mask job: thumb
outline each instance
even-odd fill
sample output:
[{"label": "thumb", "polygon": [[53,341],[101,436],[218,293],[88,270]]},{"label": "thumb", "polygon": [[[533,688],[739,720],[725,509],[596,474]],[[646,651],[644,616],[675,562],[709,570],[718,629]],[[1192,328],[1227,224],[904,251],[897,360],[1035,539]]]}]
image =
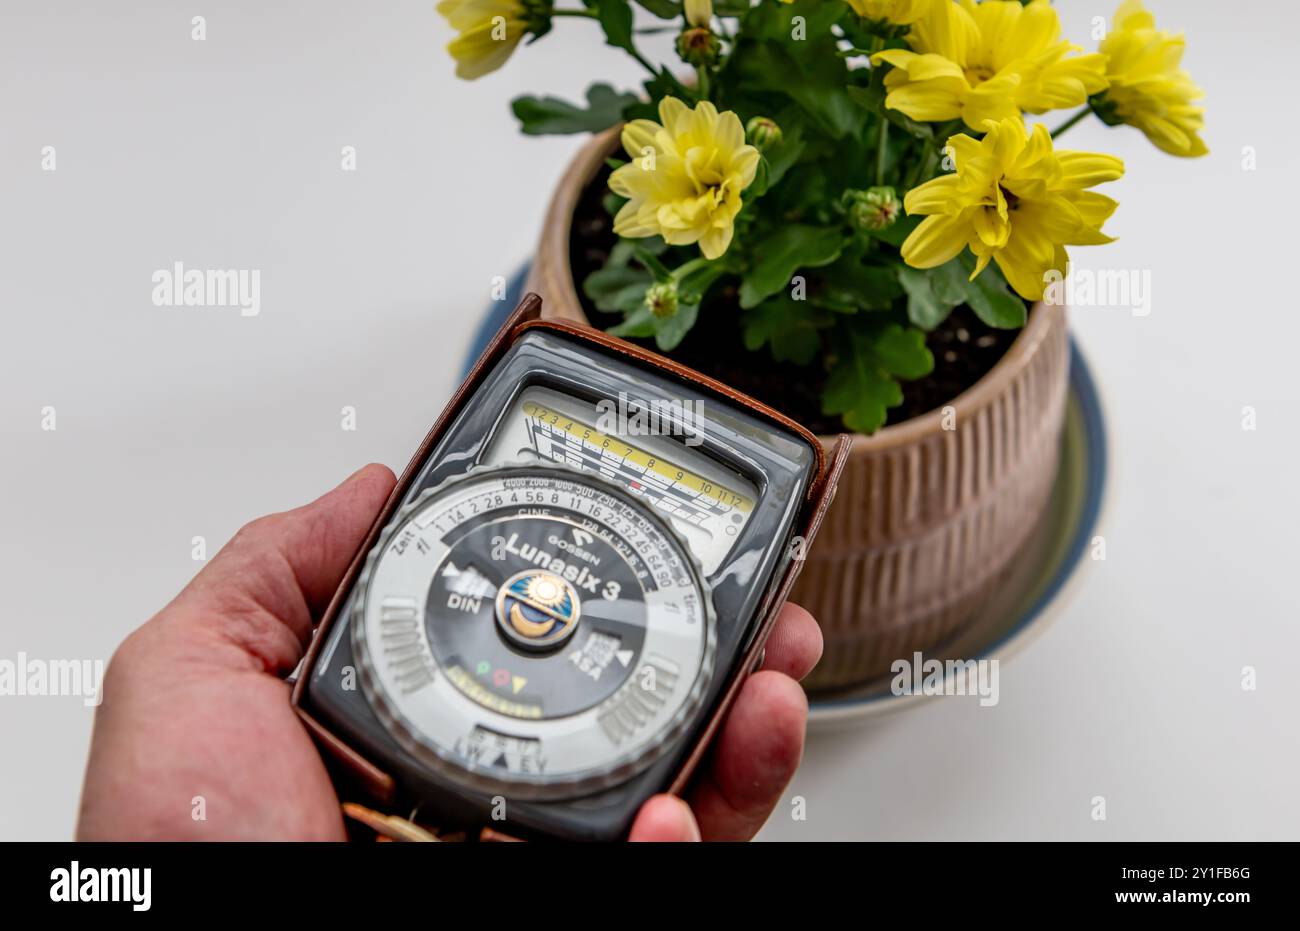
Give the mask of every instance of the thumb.
[{"label": "thumb", "polygon": [[645,802],[637,816],[629,833],[629,840],[635,842],[696,842],[701,840],[701,835],[695,818],[689,806],[682,799],[668,795],[656,795]]},{"label": "thumb", "polygon": [[297,664],[317,617],[322,613],[396,481],[386,466],[371,464],[358,471],[334,489],[309,504],[290,511],[259,518],[244,526],[156,620],[174,632],[213,634],[235,644],[267,671],[285,676]]}]

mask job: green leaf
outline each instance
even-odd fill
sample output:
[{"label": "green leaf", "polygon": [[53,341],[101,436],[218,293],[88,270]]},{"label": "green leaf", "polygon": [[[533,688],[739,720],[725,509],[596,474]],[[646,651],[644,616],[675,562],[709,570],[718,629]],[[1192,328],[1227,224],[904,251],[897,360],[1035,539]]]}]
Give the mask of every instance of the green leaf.
[{"label": "green leaf", "polygon": [[679,282],[678,287],[679,299],[685,303],[700,303],[704,295],[717,279],[729,271],[728,264],[725,260],[712,262],[684,275]]},{"label": "green leaf", "polygon": [[788,170],[794,166],[805,149],[805,144],[802,137],[803,127],[795,123],[788,132],[784,131],[781,142],[771,147],[764,156],[768,164],[768,174],[767,183],[769,187],[778,183]]},{"label": "green leaf", "polygon": [[819,331],[827,326],[827,322],[818,318],[806,302],[795,301],[784,297],[770,299],[743,314],[742,321],[744,346],[751,351],[759,350],[765,343],[769,345],[773,359],[807,365],[815,358],[821,347]]},{"label": "green leaf", "polygon": [[642,303],[638,308],[630,311],[622,322],[607,329],[608,334],[622,338],[645,338],[655,335],[657,319],[649,309]]},{"label": "green leaf", "polygon": [[[599,310],[631,314],[644,306],[645,292],[655,280],[649,268],[631,264],[634,259],[645,266],[648,261],[661,266],[657,259],[668,247],[661,237],[655,236],[635,240],[619,239],[611,250],[604,266],[589,275],[583,283],[583,290]],[[651,331],[640,335],[651,335]]]},{"label": "green leaf", "polygon": [[610,312],[620,311],[628,314],[643,304],[646,291],[652,283],[652,276],[644,269],[610,264],[588,275],[583,284],[583,291],[599,310]]},{"label": "green leaf", "polygon": [[607,191],[602,198],[602,206],[608,215],[612,217],[616,216],[618,212],[627,201],[627,199],[611,192]]},{"label": "green leaf", "polygon": [[[758,41],[742,41],[728,64],[736,68],[740,86],[748,90],[782,94],[798,103],[810,118],[827,134],[835,139],[858,135],[867,115],[848,95],[849,71],[844,61],[835,56],[836,40],[829,30],[816,39],[811,22],[808,27],[808,38],[803,41],[789,41],[787,32],[781,39]],[[755,10],[769,10],[769,4]]]},{"label": "green leaf", "polygon": [[925,218],[919,216],[901,216],[891,225],[884,230],[876,231],[869,231],[871,236],[899,248],[911,233]]},{"label": "green leaf", "polygon": [[743,193],[742,198],[746,202],[759,198],[767,191],[770,185],[769,180],[770,168],[768,160],[764,156],[760,156],[754,178],[750,185]]},{"label": "green leaf", "polygon": [[924,140],[929,140],[933,138],[934,132],[930,124],[922,123],[913,120],[898,110],[891,108],[885,108],[884,113],[889,122],[901,128],[916,138]]},{"label": "green leaf", "polygon": [[598,0],[596,6],[598,19],[606,37],[607,44],[629,51],[633,50],[633,12],[627,0]]},{"label": "green leaf", "polygon": [[741,281],[740,300],[742,308],[751,308],[789,285],[794,272],[799,268],[823,266],[835,261],[844,245],[844,235],[840,229],[790,224],[752,246],[754,262]]},{"label": "green leaf", "polygon": [[904,380],[914,380],[928,375],[933,369],[933,358],[925,343],[925,336],[921,331],[896,324],[888,324],[879,332],[874,342],[874,353],[883,369]]},{"label": "green leaf", "polygon": [[619,239],[611,252],[611,263],[617,257],[620,264],[625,264],[632,259],[637,257],[639,253],[647,253],[652,256],[662,256],[669,247],[662,237],[656,236],[633,239]]},{"label": "green leaf", "polygon": [[876,311],[888,309],[902,292],[893,265],[863,265],[863,252],[860,239],[835,262],[827,267],[819,274],[820,288],[816,298],[818,304],[840,313],[856,313],[860,311]]},{"label": "green leaf", "polygon": [[662,352],[668,352],[675,348],[694,325],[698,316],[699,304],[680,303],[676,314],[667,318],[655,318],[655,339],[658,349]]},{"label": "green leaf", "polygon": [[917,269],[904,265],[897,268],[897,278],[908,296],[908,318],[914,325],[926,330],[930,330],[939,325],[950,313],[956,303],[942,300],[935,292],[930,275],[924,270]]},{"label": "green leaf", "polygon": [[664,282],[669,280],[672,273],[658,257],[658,253],[650,248],[643,247],[640,242],[633,242],[633,253],[637,259],[651,274],[656,282]]},{"label": "green leaf", "polygon": [[[1027,318],[1027,308],[1024,300],[1012,291],[997,266],[991,262],[974,280],[966,283],[966,300],[980,319],[990,327],[1001,329],[1016,329],[1024,326]],[[967,267],[974,269],[974,259],[970,256]]]},{"label": "green leaf", "polygon": [[623,118],[627,120],[642,118],[659,121],[658,104],[666,96],[673,96],[689,104],[699,96],[689,89],[664,66],[653,77],[646,80],[643,85],[645,92],[644,99],[624,111]]},{"label": "green leaf", "polygon": [[881,111],[883,107],[884,93],[883,86],[876,81],[866,87],[852,86],[847,88],[847,93],[850,99],[866,110],[874,113]]},{"label": "green leaf", "polygon": [[845,89],[848,97],[862,108],[873,113],[882,113],[889,122],[915,138],[927,141],[933,139],[934,131],[930,124],[914,121],[901,112],[884,106],[885,95],[883,86],[874,81],[867,87],[851,86]]},{"label": "green leaf", "polygon": [[917,269],[904,265],[898,266],[896,270],[899,282],[908,295],[908,317],[913,324],[927,331],[932,330],[945,320],[954,308],[967,300],[967,288],[966,273],[960,259],[953,259],[941,266],[931,269]]},{"label": "green leaf", "polygon": [[660,19],[673,19],[682,14],[682,4],[673,0],[634,0],[638,4]]},{"label": "green leaf", "polygon": [[902,404],[903,396],[899,380],[921,378],[933,369],[933,358],[926,346],[922,331],[889,324],[884,326],[854,326],[847,328],[846,338],[838,343],[840,357],[829,373],[822,401],[823,413],[840,415],[848,428],[861,433],[872,433],[884,424],[888,409]]},{"label": "green leaf", "polygon": [[511,105],[524,133],[529,135],[566,134],[601,131],[621,121],[624,108],[637,104],[638,98],[635,94],[615,92],[608,84],[598,83],[590,86],[587,91],[587,108],[583,108],[554,97],[539,98],[525,95],[515,99]]},{"label": "green leaf", "polygon": [[955,306],[967,300],[968,282],[968,274],[960,258],[954,258],[945,264],[930,270],[931,282],[934,293],[940,300]]},{"label": "green leaf", "polygon": [[[746,14],[742,31],[744,35],[760,39],[769,39],[784,42],[813,42],[831,35],[831,28],[846,12],[844,7],[824,0],[796,0],[778,5],[765,3],[752,7],[749,0],[737,0],[730,6],[726,0],[714,0],[714,10],[719,16]],[[802,19],[802,38],[795,40],[796,16]],[[740,8],[737,13],[730,11]]]},{"label": "green leaf", "polygon": [[908,26],[890,24],[885,21],[876,21],[855,17],[844,17],[839,24],[846,37],[855,46],[861,48],[874,48],[873,43],[882,43],[879,48],[910,48],[902,38],[909,30]]}]

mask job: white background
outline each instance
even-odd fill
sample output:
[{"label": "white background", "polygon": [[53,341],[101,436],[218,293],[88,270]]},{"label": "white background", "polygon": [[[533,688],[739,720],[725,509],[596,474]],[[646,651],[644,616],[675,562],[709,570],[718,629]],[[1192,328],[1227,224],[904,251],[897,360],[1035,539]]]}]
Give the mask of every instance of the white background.
[{"label": "white background", "polygon": [[[400,468],[446,400],[495,275],[508,275],[530,254],[550,191],[580,137],[521,138],[507,104],[523,91],[576,98],[592,78],[632,87],[639,67],[600,43],[594,23],[568,20],[497,73],[472,84],[456,81],[443,47],[451,34],[427,0],[416,2],[79,2],[4,0],[0,13],[0,558],[0,657],[103,658],[195,573],[190,538],[204,535],[212,552],[249,518],[310,500],[370,459]],[[1154,304],[1144,319],[1119,310],[1079,309],[1071,321],[1107,398],[1115,461],[1106,554],[1044,637],[1003,671],[997,708],[948,698],[852,732],[814,737],[791,794],[807,798],[807,821],[793,822],[784,802],[763,836],[809,838],[1298,838],[1297,627],[1297,394],[1300,324],[1294,293],[1298,170],[1296,45],[1300,16],[1292,2],[1152,1],[1162,26],[1188,33],[1187,65],[1207,91],[1209,157],[1189,162],[1162,156],[1135,131],[1086,123],[1067,136],[1070,147],[1111,151],[1126,159],[1129,176],[1109,189],[1123,204],[1107,229],[1122,239],[1109,247],[1074,250],[1076,267],[1150,269]],[[0,698],[0,838],[71,837],[92,716],[77,698]],[[262,313],[154,307],[150,274],[177,261],[191,267],[262,269]],[[1066,33],[1090,49],[1091,18],[1113,13],[1112,3],[1061,0]],[[339,170],[342,146],[356,146],[358,171]],[[207,41],[191,41],[191,16],[207,17]],[[41,147],[56,146],[57,172],[41,171]],[[357,431],[339,429],[344,405],[358,409]],[[42,432],[40,410],[56,407],[58,431]],[[1244,665],[1257,667],[1258,691],[1241,690]],[[1107,797],[1107,821],[1090,818],[1094,795]],[[1257,409],[1258,430],[1241,430],[1245,405]],[[1257,150],[1258,170],[1242,170],[1244,146]],[[664,58],[666,42],[644,43]]]}]

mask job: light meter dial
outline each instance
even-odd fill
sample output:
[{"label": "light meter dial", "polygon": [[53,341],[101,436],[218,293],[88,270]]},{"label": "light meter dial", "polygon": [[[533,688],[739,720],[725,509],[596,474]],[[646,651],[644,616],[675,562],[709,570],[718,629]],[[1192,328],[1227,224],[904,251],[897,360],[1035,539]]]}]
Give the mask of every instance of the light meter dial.
[{"label": "light meter dial", "polygon": [[477,469],[426,492],[397,514],[366,561],[354,606],[353,641],[363,691],[386,728],[408,752],[461,786],[523,799],[564,798],[619,783],[649,765],[688,725],[703,700],[715,663],[716,629],[710,592],[693,554],[667,523],[624,490],[590,474],[554,464],[519,464]]}]

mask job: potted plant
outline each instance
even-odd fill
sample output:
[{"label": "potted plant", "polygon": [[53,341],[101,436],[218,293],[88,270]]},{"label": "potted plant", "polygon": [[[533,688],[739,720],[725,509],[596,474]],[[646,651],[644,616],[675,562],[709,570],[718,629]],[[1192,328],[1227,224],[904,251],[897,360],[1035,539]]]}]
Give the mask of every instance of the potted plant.
[{"label": "potted plant", "polygon": [[[583,19],[644,66],[648,76],[639,92],[593,83],[584,104],[527,96],[514,101],[513,110],[527,134],[594,132],[556,188],[529,281],[551,315],[588,321],[626,338],[640,340],[782,410],[823,435],[846,428],[860,434],[828,520],[794,595],[820,619],[827,653],[810,684],[827,688],[864,679],[950,635],[999,582],[1044,507],[1055,474],[1068,377],[1067,326],[1057,287],[1068,274],[1067,246],[1108,243],[1103,226],[1118,204],[1095,188],[1122,176],[1123,164],[1110,155],[1061,150],[1059,137],[1086,116],[1137,127],[1166,153],[1202,155],[1200,92],[1180,66],[1182,38],[1161,31],[1138,0],[1123,3],[1094,53],[1065,41],[1049,0],[684,0],[635,0],[644,13],[675,33],[678,63],[654,64],[640,50],[629,0],[590,0],[570,8],[548,0],[444,0],[438,7],[460,33],[449,47],[461,76],[473,79],[502,65],[524,37],[540,38],[563,18]],[[1035,117],[1056,110],[1072,111],[1052,129]]]}]

